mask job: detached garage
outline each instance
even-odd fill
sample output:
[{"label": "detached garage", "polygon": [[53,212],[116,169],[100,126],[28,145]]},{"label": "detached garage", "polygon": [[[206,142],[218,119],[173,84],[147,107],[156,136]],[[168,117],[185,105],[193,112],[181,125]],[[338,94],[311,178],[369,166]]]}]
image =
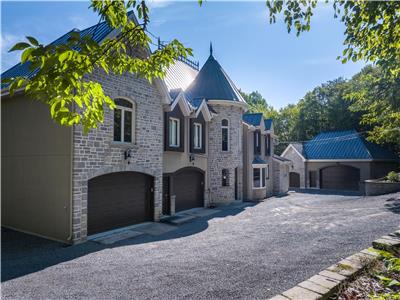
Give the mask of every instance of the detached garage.
[{"label": "detached garage", "polygon": [[368,141],[361,135],[354,130],[347,131],[337,131],[321,133],[311,140],[304,143],[290,144],[281,155],[285,158],[291,160],[292,164],[290,172],[290,187],[313,188],[331,190],[354,191],[359,191],[361,186],[359,183],[369,179],[374,179],[384,177],[388,172],[399,170],[399,158],[391,151]]},{"label": "detached garage", "polygon": [[118,172],[99,176],[89,180],[88,187],[88,235],[90,235],[109,230],[153,220],[152,219],[153,213],[153,177],[142,173],[134,172]]}]

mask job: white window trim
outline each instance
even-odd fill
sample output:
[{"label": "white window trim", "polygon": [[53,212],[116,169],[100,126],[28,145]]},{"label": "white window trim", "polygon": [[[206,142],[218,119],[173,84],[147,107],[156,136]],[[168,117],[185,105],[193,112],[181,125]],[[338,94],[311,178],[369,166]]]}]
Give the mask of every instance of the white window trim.
[{"label": "white window trim", "polygon": [[169,131],[171,130],[170,125],[171,125],[171,121],[176,121],[177,126],[176,135],[177,135],[176,138],[177,144],[172,144],[171,134],[170,136],[169,134],[169,147],[173,147],[176,148],[180,147],[180,119],[175,118],[171,117],[170,116],[168,123],[169,127]]},{"label": "white window trim", "polygon": [[[121,140],[119,141],[114,140],[114,136],[113,138],[113,142],[115,143],[128,144],[135,144],[136,138],[135,128],[136,120],[136,102],[132,101],[129,99],[121,97],[114,98],[116,99],[122,99],[127,101],[131,103],[133,108],[129,108],[125,106],[122,106],[116,105],[116,109],[122,110],[121,111],[121,125],[120,123],[121,131]],[[124,141],[125,135],[124,137],[125,125],[124,123],[125,119],[125,111],[130,111],[132,115],[131,126],[131,142],[126,142]]]},{"label": "white window trim", "polygon": [[[229,152],[230,148],[230,134],[229,125],[229,121],[228,119],[225,119],[221,120],[221,122],[222,123],[223,120],[227,120],[228,124],[228,125],[225,126],[221,124],[221,149],[222,152]],[[227,129],[227,150],[222,150],[222,131],[223,129]]]},{"label": "white window trim", "polygon": [[[266,169],[266,165],[262,165],[255,167],[253,165],[252,180],[252,185],[253,189],[265,189],[267,185],[266,183],[267,179],[265,177],[265,186],[261,186],[263,181],[262,178],[263,174],[262,170],[265,169]],[[260,186],[256,187],[255,185],[254,187],[254,169],[259,169],[260,171]],[[267,170],[266,172],[265,170],[265,176],[266,174]]]},{"label": "white window trim", "polygon": [[[197,122],[193,123],[194,127],[194,131],[193,138],[194,138],[193,145],[194,149],[202,149],[202,133],[203,129],[202,128],[202,124],[200,123],[195,123]],[[200,136],[197,136],[197,128],[199,128],[199,132],[198,135]],[[196,141],[198,140],[199,141],[199,145],[196,145]]]}]

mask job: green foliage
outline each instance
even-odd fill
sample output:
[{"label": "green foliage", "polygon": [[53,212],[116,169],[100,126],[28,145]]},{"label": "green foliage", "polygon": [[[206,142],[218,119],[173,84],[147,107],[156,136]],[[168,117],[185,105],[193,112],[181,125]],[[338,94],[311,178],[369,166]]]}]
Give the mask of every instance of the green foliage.
[{"label": "green foliage", "polygon": [[400,177],[399,173],[393,171],[389,172],[386,178],[389,182],[400,182]]},{"label": "green foliage", "polygon": [[[127,72],[132,73],[151,81],[155,78],[162,78],[165,74],[166,69],[180,56],[186,57],[193,54],[190,48],[185,48],[178,40],[173,40],[162,49],[151,53],[146,52],[151,39],[144,33],[149,20],[148,11],[145,1],[131,1],[116,0],[98,1],[92,0],[90,7],[103,20],[120,33],[114,38],[98,43],[90,36],[81,37],[80,33],[75,31],[64,45],[42,45],[34,37],[27,37],[27,42],[21,42],[12,47],[10,51],[22,50],[21,63],[29,63],[30,70],[37,70],[36,74],[30,78],[22,77],[8,78],[2,82],[9,83],[9,91],[12,96],[16,90],[21,89],[34,99],[44,102],[49,106],[52,118],[60,124],[69,126],[81,123],[86,133],[90,128],[96,128],[104,119],[104,106],[114,109],[115,103],[104,91],[101,85],[92,79],[91,74],[99,70],[109,74],[121,75]],[[137,24],[126,14],[131,9],[135,9],[141,23]]]},{"label": "green foliage", "polygon": [[352,82],[347,97],[352,103],[350,109],[354,112],[358,112],[362,114],[361,119],[361,124],[365,125],[372,128],[368,135],[368,139],[379,144],[391,144],[395,145],[396,150],[400,152],[400,77],[396,78],[388,78],[384,76],[381,68],[375,68],[368,66],[352,78]]},{"label": "green foliage", "polygon": [[[335,18],[339,18],[345,25],[345,38],[343,43],[345,47],[342,54],[338,58],[343,62],[364,60],[372,62],[381,67],[386,77],[397,78],[400,74],[400,1],[370,1],[358,0],[354,1],[334,0],[332,3]],[[317,0],[291,0],[285,1],[267,0],[267,6],[269,13],[270,23],[276,23],[276,16],[282,13],[289,33],[294,26],[298,35],[302,32],[309,31],[313,12],[317,5]]]}]

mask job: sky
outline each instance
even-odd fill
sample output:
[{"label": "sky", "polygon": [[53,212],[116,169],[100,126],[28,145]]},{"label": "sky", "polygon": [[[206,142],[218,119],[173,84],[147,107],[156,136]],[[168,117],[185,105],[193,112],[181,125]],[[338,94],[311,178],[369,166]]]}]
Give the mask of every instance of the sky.
[{"label": "sky", "polygon": [[[361,62],[343,64],[335,58],[343,51],[344,25],[333,17],[332,4],[320,3],[312,19],[311,30],[296,37],[295,33],[288,34],[282,18],[278,18],[277,24],[269,24],[268,13],[264,1],[241,2],[203,1],[203,6],[199,6],[197,1],[187,2],[169,2],[152,0],[147,2],[150,8],[150,20],[149,31],[166,42],[176,38],[186,46],[192,48],[194,53],[194,60],[198,60],[201,67],[208,57],[210,41],[213,45],[213,54],[238,87],[246,92],[259,91],[271,106],[279,108],[291,103],[297,103],[306,93],[322,83],[339,77],[350,78],[365,65]],[[20,53],[16,52],[8,53],[9,48],[28,35],[36,37],[41,43],[49,43],[73,28],[83,29],[97,23],[99,17],[88,9],[89,2],[79,1],[62,2],[58,1],[49,1],[41,2],[1,1],[1,67],[3,72],[18,62]]]}]

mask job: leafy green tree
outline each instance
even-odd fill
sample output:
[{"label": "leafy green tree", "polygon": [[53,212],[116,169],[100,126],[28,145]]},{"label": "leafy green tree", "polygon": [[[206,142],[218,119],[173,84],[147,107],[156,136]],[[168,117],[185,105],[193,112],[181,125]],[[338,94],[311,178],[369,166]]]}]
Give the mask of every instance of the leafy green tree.
[{"label": "leafy green tree", "polygon": [[[371,62],[381,67],[384,75],[388,77],[397,78],[400,74],[400,1],[372,1],[356,0],[352,1],[340,0],[334,0],[332,4],[335,18],[339,18],[344,24],[346,29],[344,43],[345,48],[340,58],[342,62],[364,60]],[[294,28],[298,36],[301,32],[310,30],[311,19],[314,11],[318,4],[318,0],[289,0],[285,1],[267,0],[267,6],[269,10],[270,23],[275,23],[277,15],[282,13],[289,33]]]},{"label": "leafy green tree", "polygon": [[[110,74],[120,75],[129,72],[148,79],[150,81],[154,78],[162,78],[165,74],[167,68],[180,56],[186,57],[192,54],[191,49],[184,47],[178,40],[173,40],[162,49],[159,49],[152,53],[148,52],[150,39],[146,34],[146,27],[149,22],[148,9],[144,1],[128,0],[108,0],[100,1],[92,0],[90,8],[99,15],[100,21],[105,21],[112,28],[119,31],[118,37],[99,43],[93,39],[93,35],[83,37],[77,32],[73,32],[67,42],[61,45],[49,45],[45,46],[33,37],[27,37],[27,42],[17,43],[10,51],[22,50],[21,63],[28,63],[30,71],[37,70],[33,77],[16,77],[3,80],[3,84],[9,84],[9,90],[11,95],[17,90],[21,89],[35,100],[46,103],[50,108],[52,118],[62,125],[69,125],[82,124],[85,131],[97,127],[98,123],[103,122],[105,105],[112,109],[116,106],[114,101],[104,93],[102,86],[97,82],[90,79],[91,74],[100,71]],[[136,11],[138,18],[138,23],[128,16],[128,11],[132,9]]]},{"label": "leafy green tree", "polygon": [[354,76],[351,81],[352,83],[348,93],[347,97],[352,103],[350,110],[361,114],[361,124],[372,127],[372,129],[369,133],[369,140],[381,144],[387,144],[392,145],[395,150],[400,154],[400,78],[389,79],[383,76],[383,72],[381,68],[374,68],[368,65],[359,73]]}]

